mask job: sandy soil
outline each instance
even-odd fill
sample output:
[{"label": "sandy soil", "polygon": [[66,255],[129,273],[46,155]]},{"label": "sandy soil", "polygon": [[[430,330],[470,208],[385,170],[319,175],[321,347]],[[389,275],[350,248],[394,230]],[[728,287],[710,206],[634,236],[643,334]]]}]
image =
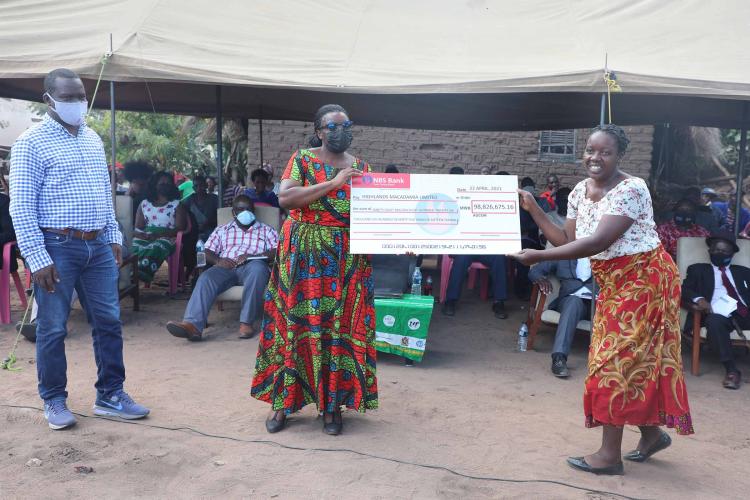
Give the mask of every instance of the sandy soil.
[{"label": "sandy soil", "polygon": [[[263,425],[268,406],[249,397],[249,383],[258,340],[238,340],[236,334],[237,304],[212,313],[207,341],[195,344],[171,337],[163,327],[167,320],[180,318],[186,301],[166,298],[161,289],[144,290],[141,313],[133,313],[130,299],[123,301],[127,391],[152,409],[152,416],[134,425],[83,416],[75,428],[58,432],[49,431],[40,410],[7,408],[11,405],[42,407],[37,395],[33,345],[23,340],[18,349],[20,372],[0,372],[0,498],[204,497],[311,498],[618,498],[614,493],[639,498],[746,498],[750,480],[742,471],[750,459],[750,433],[746,430],[750,386],[734,392],[721,389],[722,369],[712,356],[704,359],[701,377],[686,376],[697,434],[686,438],[673,435],[674,445],[646,464],[627,464],[625,477],[596,477],[568,469],[563,459],[596,450],[601,432],[583,427],[581,397],[586,355],[586,338],[579,336],[569,361],[573,374],[569,380],[557,380],[549,373],[551,330],[545,330],[535,352],[515,353],[516,330],[525,314],[523,302],[510,301],[511,318],[497,321],[475,292],[466,292],[454,318],[444,318],[436,308],[424,362],[410,369],[398,358],[383,354],[378,361],[381,409],[362,415],[346,413],[344,433],[337,437],[324,436],[314,408],[309,407],[292,418],[287,429],[276,435],[267,434]],[[91,416],[95,370],[89,333],[82,311],[72,313],[67,345],[69,405],[76,412]],[[10,325],[0,328],[0,355],[9,351],[15,335]],[[466,475],[501,478],[509,481],[471,479],[405,462],[446,467]],[[635,429],[626,429],[624,449],[633,448],[639,439]],[[207,437],[185,430],[165,430],[154,426],[193,429],[227,438]],[[349,449],[391,459],[372,458],[341,450]],[[93,467],[91,474],[76,472],[75,466]],[[740,360],[749,374],[747,355]],[[14,321],[21,316],[17,306],[13,312]],[[300,449],[281,448],[271,441]],[[544,481],[564,482],[582,489]]]}]

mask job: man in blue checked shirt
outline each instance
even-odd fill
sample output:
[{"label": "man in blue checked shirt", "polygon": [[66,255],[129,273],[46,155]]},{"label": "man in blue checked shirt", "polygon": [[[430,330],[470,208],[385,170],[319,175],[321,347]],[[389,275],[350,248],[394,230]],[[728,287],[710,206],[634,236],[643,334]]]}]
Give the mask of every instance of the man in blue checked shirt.
[{"label": "man in blue checked shirt", "polygon": [[150,411],[133,401],[123,389],[125,374],[117,281],[122,239],[114,214],[108,169],[102,142],[98,135],[83,122],[88,106],[83,82],[73,71],[57,68],[45,77],[43,98],[48,107],[43,121],[26,131],[14,144],[11,151],[10,186],[10,211],[16,230],[18,245],[33,275],[35,297],[38,303],[36,345],[39,394],[44,401],[44,413],[51,429],[61,429],[75,425],[76,419],[67,407],[65,340],[72,293],[75,288],[91,325],[97,371],[95,414],[134,419],[145,417]]}]

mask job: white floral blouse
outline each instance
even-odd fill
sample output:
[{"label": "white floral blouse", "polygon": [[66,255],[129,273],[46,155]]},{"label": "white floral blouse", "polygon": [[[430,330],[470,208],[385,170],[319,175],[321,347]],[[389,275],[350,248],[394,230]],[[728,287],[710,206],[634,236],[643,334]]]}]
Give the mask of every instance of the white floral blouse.
[{"label": "white floral blouse", "polygon": [[155,206],[145,198],[140,206],[146,223],[146,229],[174,229],[176,225],[176,210],[181,200],[173,200],[162,206]]},{"label": "white floral blouse", "polygon": [[626,232],[607,249],[590,259],[606,260],[625,255],[630,255],[654,250],[661,244],[655,229],[652,202],[646,183],[641,178],[631,177],[620,182],[599,201],[595,202],[587,198],[586,194],[588,179],[583,180],[576,185],[569,197],[567,217],[576,220],[576,238],[588,237],[594,233],[603,215],[627,216],[635,221]]}]

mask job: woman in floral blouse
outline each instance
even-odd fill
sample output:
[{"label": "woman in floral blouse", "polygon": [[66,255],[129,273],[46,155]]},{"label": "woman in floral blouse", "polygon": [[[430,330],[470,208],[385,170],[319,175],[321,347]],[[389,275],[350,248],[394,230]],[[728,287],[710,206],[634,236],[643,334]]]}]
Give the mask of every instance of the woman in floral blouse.
[{"label": "woman in floral blouse", "polygon": [[660,424],[675,428],[678,434],[692,434],[693,430],[681,361],[679,320],[680,286],[679,273],[672,259],[662,246],[655,230],[650,194],[644,181],[619,170],[619,163],[625,152],[629,141],[624,131],[615,124],[596,127],[588,139],[583,159],[589,178],[579,183],[570,194],[565,228],[558,228],[548,219],[529,193],[520,190],[522,207],[530,212],[544,234],[555,247],[547,250],[525,250],[514,256],[524,264],[530,265],[543,260],[562,260],[590,257],[592,270],[600,289],[593,326],[584,396],[586,427],[603,426],[602,446],[597,452],[583,457],[569,457],[568,464],[577,469],[598,474],[624,474],[621,447],[624,424],[640,427],[641,437],[636,449],[626,454],[625,459],[641,462],[672,444],[668,434],[659,429]]},{"label": "woman in floral blouse", "polygon": [[132,251],[138,258],[139,279],[149,283],[153,280],[154,275],[165,259],[175,251],[175,238],[178,232],[184,230],[187,224],[187,215],[185,207],[180,204],[180,194],[170,174],[166,172],[158,172],[153,175],[149,181],[148,189],[146,197],[140,205],[136,214],[135,233],[132,244]]}]

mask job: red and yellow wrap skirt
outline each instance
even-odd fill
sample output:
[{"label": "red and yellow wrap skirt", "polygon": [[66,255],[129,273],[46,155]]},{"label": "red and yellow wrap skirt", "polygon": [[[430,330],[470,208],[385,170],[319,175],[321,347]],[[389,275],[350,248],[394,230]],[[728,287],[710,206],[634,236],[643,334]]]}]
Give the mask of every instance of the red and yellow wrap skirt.
[{"label": "red and yellow wrap skirt", "polygon": [[622,426],[626,424],[639,426],[662,425],[674,428],[678,434],[692,434],[693,430],[682,366],[679,310],[681,289],[678,269],[669,255],[661,246],[655,250],[606,260],[591,260],[592,271],[600,288],[596,306],[589,353],[588,374],[585,382],[584,409],[587,427],[602,425]]}]

